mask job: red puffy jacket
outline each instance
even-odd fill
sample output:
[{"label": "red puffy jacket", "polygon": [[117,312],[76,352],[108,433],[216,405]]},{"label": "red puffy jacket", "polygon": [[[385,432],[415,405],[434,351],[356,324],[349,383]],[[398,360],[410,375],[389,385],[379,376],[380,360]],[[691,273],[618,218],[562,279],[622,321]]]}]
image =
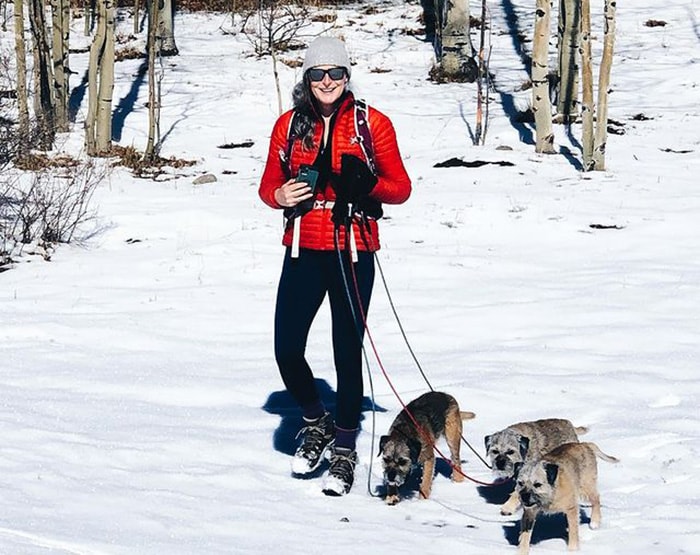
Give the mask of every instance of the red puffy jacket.
[{"label": "red puffy jacket", "polygon": [[[369,196],[382,203],[395,204],[403,203],[410,195],[411,183],[401,158],[393,126],[388,117],[375,109],[368,107],[368,122],[371,133],[378,181]],[[259,189],[259,195],[264,202],[274,208],[283,209],[274,199],[274,192],[287,181],[286,170],[287,165],[284,159],[293,110],[279,116],[272,132],[267,160]],[[332,173],[340,174],[341,154],[352,154],[365,160],[355,129],[354,96],[349,92],[338,109],[338,114],[333,128],[331,160]],[[299,244],[301,248],[320,250],[335,250],[334,231],[330,208],[317,208],[311,210],[301,217]],[[314,164],[322,140],[323,124],[320,120],[314,128],[314,148],[309,150],[302,147],[301,140],[295,140],[291,150],[289,167],[292,175],[296,175],[301,164]],[[361,231],[356,217],[353,224],[358,250],[375,252],[380,247],[376,220],[369,219],[370,232]],[[335,193],[331,185],[317,190],[315,200],[320,201],[335,201]],[[283,244],[289,247],[292,243],[292,226],[288,226],[283,236]],[[344,248],[344,233],[340,233],[340,249]]]}]

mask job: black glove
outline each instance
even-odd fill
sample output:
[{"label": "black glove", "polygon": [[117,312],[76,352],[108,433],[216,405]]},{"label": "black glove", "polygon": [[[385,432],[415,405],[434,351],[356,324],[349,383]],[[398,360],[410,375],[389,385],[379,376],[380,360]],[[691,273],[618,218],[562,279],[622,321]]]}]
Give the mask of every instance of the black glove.
[{"label": "black glove", "polygon": [[377,178],[371,171],[364,161],[353,155],[345,154],[341,155],[341,173],[334,181],[336,196],[332,219],[335,224],[343,224],[350,218],[355,207],[360,200],[368,196],[377,183]]},{"label": "black glove", "polygon": [[371,171],[365,162],[353,155],[347,154],[342,154],[341,160],[340,187],[346,191],[345,196],[351,201],[355,202],[363,197],[368,196],[377,183],[377,178]]}]

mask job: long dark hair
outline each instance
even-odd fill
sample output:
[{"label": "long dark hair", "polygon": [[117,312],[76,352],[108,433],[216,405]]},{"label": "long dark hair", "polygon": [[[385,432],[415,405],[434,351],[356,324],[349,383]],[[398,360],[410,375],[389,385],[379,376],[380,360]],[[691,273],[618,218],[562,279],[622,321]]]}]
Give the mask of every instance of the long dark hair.
[{"label": "long dark hair", "polygon": [[[293,108],[297,114],[293,121],[294,128],[291,130],[293,135],[301,138],[303,148],[310,149],[314,147],[313,135],[314,123],[321,120],[320,113],[317,102],[311,91],[309,78],[306,74],[294,87],[292,91],[292,96]],[[349,82],[346,83],[344,92],[338,100],[339,105],[350,91]]]}]

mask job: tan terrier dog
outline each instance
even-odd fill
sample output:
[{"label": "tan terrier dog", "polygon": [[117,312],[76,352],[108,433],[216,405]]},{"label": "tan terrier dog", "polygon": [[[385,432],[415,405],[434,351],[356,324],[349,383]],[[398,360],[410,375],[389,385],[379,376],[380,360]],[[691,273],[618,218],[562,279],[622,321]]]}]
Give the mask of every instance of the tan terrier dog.
[{"label": "tan terrier dog", "polygon": [[593,443],[567,443],[556,448],[539,459],[525,463],[517,472],[516,490],[524,509],[521,524],[519,543],[519,555],[528,555],[535,519],[539,513],[565,513],[568,526],[568,551],[579,550],[579,500],[585,497],[592,505],[590,526],[593,530],[599,527],[601,519],[601,509],[600,498],[597,487],[597,466],[596,457],[612,463],[620,462],[617,458],[605,454]]},{"label": "tan terrier dog", "polygon": [[[516,469],[524,463],[542,456],[562,444],[578,442],[578,434],[586,433],[587,427],[574,427],[570,420],[555,418],[549,418],[534,421],[517,423],[485,437],[485,445],[494,473],[502,479],[513,479],[517,477]],[[518,509],[519,499],[515,490],[501,509],[501,514],[506,515],[512,514]]]}]

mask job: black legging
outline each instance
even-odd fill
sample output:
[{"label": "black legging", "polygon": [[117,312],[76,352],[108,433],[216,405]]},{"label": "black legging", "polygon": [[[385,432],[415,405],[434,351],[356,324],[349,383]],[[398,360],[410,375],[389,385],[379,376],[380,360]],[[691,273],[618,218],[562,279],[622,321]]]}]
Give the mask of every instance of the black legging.
[{"label": "black legging", "polygon": [[337,383],[336,425],[347,430],[358,429],[363,395],[362,356],[362,339],[365,332],[361,313],[367,314],[375,275],[373,253],[358,252],[358,262],[353,266],[362,303],[363,313],[359,310],[353,272],[349,266],[349,254],[345,252],[341,254],[348,287],[353,304],[354,316],[349,307],[348,296],[337,252],[302,249],[298,258],[292,259],[289,247],[285,255],[278,289],[275,316],[275,357],[284,383],[288,391],[301,407],[309,407],[321,401],[315,385],[313,374],[304,356],[309,330],[326,294],[328,294],[331,309],[333,346]]}]

